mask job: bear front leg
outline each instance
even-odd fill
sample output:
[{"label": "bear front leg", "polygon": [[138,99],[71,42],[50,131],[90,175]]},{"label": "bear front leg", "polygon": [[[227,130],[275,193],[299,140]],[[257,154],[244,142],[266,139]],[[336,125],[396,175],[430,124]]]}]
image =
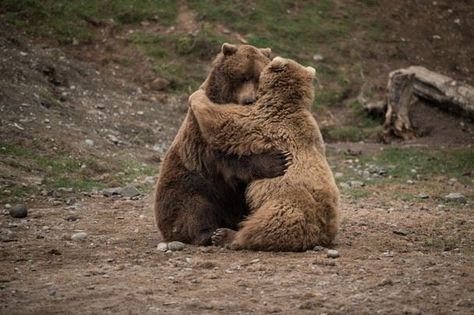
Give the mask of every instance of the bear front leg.
[{"label": "bear front leg", "polygon": [[292,162],[292,157],[290,153],[277,150],[273,150],[268,152],[260,154],[256,154],[245,156],[241,156],[226,154],[222,152],[216,152],[216,159],[218,166],[218,170],[223,176],[226,182],[232,186],[235,186],[238,182],[243,183],[249,183],[252,181],[260,179],[278,177],[284,175],[287,169]]}]

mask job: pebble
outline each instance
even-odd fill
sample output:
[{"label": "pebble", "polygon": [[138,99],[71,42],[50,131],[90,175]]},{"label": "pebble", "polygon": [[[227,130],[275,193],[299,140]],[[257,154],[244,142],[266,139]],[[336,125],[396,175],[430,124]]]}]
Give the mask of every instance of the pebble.
[{"label": "pebble", "polygon": [[76,233],[71,236],[71,240],[76,241],[81,241],[85,240],[88,236],[89,235],[85,232],[78,232],[80,233]]},{"label": "pebble", "polygon": [[427,194],[422,192],[423,193],[418,193],[420,194],[416,195],[417,198],[422,199],[427,199],[429,198],[429,194],[428,196]]},{"label": "pebble", "polygon": [[445,199],[449,201],[465,203],[466,201],[466,199],[463,194],[455,192],[449,194],[444,196]]},{"label": "pebble", "polygon": [[395,229],[397,230],[393,230],[393,233],[398,235],[405,236],[409,234],[409,232],[407,230],[403,229]]},{"label": "pebble", "polygon": [[411,185],[415,183],[414,182],[413,180],[407,180],[406,183]]},{"label": "pebble", "polygon": [[67,221],[74,222],[72,221],[76,221],[80,218],[78,216],[74,215],[70,215],[66,217],[65,220]]},{"label": "pebble", "polygon": [[324,57],[320,54],[314,54],[313,56],[313,60],[316,61],[320,61],[324,60]]},{"label": "pebble", "polygon": [[102,194],[106,197],[110,197],[114,195],[119,195],[121,191],[121,189],[120,187],[116,187],[114,188],[109,188],[102,190]]},{"label": "pebble", "polygon": [[350,187],[349,184],[342,182],[338,185],[342,188],[345,189],[346,189]]},{"label": "pebble", "polygon": [[86,145],[90,146],[94,146],[94,144],[95,144],[93,140],[90,139],[86,139],[85,141]]},{"label": "pebble", "polygon": [[329,249],[327,251],[327,257],[330,258],[336,258],[340,257],[340,255],[338,251],[337,250]]},{"label": "pebble", "polygon": [[177,241],[172,241],[167,244],[170,251],[180,251],[184,249],[185,245],[184,243]]},{"label": "pebble", "polygon": [[12,206],[11,205],[7,203],[7,204],[4,205],[5,210],[6,209],[10,209]]},{"label": "pebble", "polygon": [[362,187],[366,185],[361,181],[351,181],[348,183],[350,187],[351,187],[357,188]]},{"label": "pebble", "polygon": [[325,247],[317,245],[312,249],[315,251],[321,251],[325,250]]},{"label": "pebble", "polygon": [[340,178],[344,176],[343,173],[339,172],[336,172],[334,175],[335,178]]},{"label": "pebble", "polygon": [[10,208],[9,212],[12,217],[17,218],[23,218],[27,217],[28,213],[28,209],[27,209],[26,205],[22,204],[17,204]]},{"label": "pebble", "polygon": [[141,194],[139,190],[135,187],[133,186],[127,186],[122,189],[121,189],[119,193],[124,197],[130,198],[138,196]]}]

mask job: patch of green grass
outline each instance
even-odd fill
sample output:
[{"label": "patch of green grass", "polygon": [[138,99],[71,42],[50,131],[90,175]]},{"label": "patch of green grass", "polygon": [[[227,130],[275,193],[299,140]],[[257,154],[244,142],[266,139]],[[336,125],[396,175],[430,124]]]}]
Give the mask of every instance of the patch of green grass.
[{"label": "patch of green grass", "polygon": [[424,246],[426,247],[430,247],[435,249],[445,251],[449,251],[459,247],[459,246],[461,242],[459,238],[453,237],[446,237],[446,238],[438,236],[433,236],[431,237],[427,237],[424,242]]},{"label": "patch of green grass", "polygon": [[352,188],[342,191],[347,195],[354,199],[364,198],[369,196],[370,194],[370,192],[368,190],[356,188]]},{"label": "patch of green grass", "polygon": [[410,178],[415,174],[428,177],[442,175],[448,178],[453,177],[466,184],[470,184],[469,182],[470,178],[461,175],[474,169],[474,150],[470,149],[439,149],[433,150],[411,149],[394,149],[396,148],[383,151],[375,155],[361,157],[361,161],[365,163],[370,163],[382,166],[391,166],[390,174],[394,177],[397,177],[404,180]]},{"label": "patch of green grass", "polygon": [[381,126],[369,127],[364,128],[356,126],[342,126],[340,127],[332,127],[324,128],[320,131],[323,133],[325,141],[326,140],[340,142],[356,142],[368,139],[374,138],[381,132],[382,128]]},{"label": "patch of green grass", "polygon": [[[7,188],[9,192],[0,191],[0,197],[9,199],[12,198],[20,198],[31,194],[41,189],[67,188],[71,188],[76,192],[86,191],[86,192],[111,186],[123,186],[141,179],[147,176],[155,176],[157,171],[156,167],[133,160],[118,160],[112,167],[110,161],[104,162],[99,161],[93,158],[74,157],[68,156],[61,152],[51,155],[46,155],[18,145],[10,144],[0,143],[0,159],[7,158],[14,158],[14,167],[20,170],[27,171],[37,175],[41,175],[44,179],[41,186],[32,186],[14,185]],[[143,191],[149,192],[154,185],[146,183],[139,183],[136,186]],[[84,169],[82,165],[86,166]]]},{"label": "patch of green grass", "polygon": [[[83,164],[88,165],[95,164],[89,159],[81,159],[65,155],[60,152],[53,156],[48,156],[18,145],[1,143],[0,146],[0,156],[10,157],[16,159],[16,167],[25,171],[36,173],[43,174],[45,179],[43,184],[47,187],[62,187],[73,188],[79,191],[89,191],[94,187],[98,188],[103,187],[103,184],[91,178],[88,170],[81,167]],[[12,187],[12,191],[18,191],[18,195],[22,195],[30,191],[32,188],[19,187]]]},{"label": "patch of green grass", "polygon": [[20,1],[12,0],[2,0],[0,4],[0,12],[2,12],[6,22],[26,30],[29,34],[55,38],[64,43],[71,43],[74,38],[80,41],[88,41],[93,38],[96,31],[94,24],[99,25],[112,20],[118,25],[130,24],[149,19],[155,19],[163,25],[170,25],[175,19],[177,12],[177,2],[170,0],[97,0],[79,1],[57,0],[24,0]]},{"label": "patch of green grass", "polygon": [[148,56],[153,60],[155,70],[158,76],[163,77],[171,81],[171,89],[179,93],[188,93],[198,88],[207,75],[205,67],[214,57],[218,53],[223,42],[229,41],[228,39],[214,34],[209,30],[210,26],[204,24],[200,32],[195,36],[187,34],[170,34],[162,35],[150,34],[141,32],[134,35],[134,41],[143,51]]},{"label": "patch of green grass", "polygon": [[248,2],[222,1],[189,0],[188,5],[209,21],[221,23],[229,26],[246,36],[250,44],[262,47],[271,47],[280,54],[296,59],[311,59],[312,54],[318,52],[321,44],[330,40],[335,41],[348,35],[351,23],[349,15],[343,14],[335,16],[332,15],[336,8],[332,0],[295,2],[288,0],[275,0]]}]

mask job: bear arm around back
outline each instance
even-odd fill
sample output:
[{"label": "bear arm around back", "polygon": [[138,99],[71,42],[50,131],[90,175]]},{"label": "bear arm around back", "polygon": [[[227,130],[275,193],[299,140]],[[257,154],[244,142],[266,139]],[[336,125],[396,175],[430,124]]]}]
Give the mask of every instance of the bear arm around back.
[{"label": "bear arm around back", "polygon": [[275,149],[272,139],[266,135],[263,126],[259,126],[257,122],[251,118],[254,114],[254,109],[250,106],[245,106],[233,104],[229,104],[224,106],[212,103],[203,93],[196,92],[189,98],[190,106],[197,121],[202,135],[204,139],[213,149],[224,152],[228,154],[235,154],[240,156],[244,156],[254,154],[261,154]]}]

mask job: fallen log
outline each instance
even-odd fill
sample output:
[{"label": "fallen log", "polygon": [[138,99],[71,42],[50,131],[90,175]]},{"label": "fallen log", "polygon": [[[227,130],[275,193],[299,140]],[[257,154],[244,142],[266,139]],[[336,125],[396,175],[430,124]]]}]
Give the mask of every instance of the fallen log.
[{"label": "fallen log", "polygon": [[389,74],[389,80],[387,85],[386,110],[384,128],[384,138],[395,136],[405,140],[416,138],[416,129],[413,125],[410,118],[410,108],[418,99],[422,99],[445,110],[455,112],[463,116],[474,119],[474,87],[456,81],[448,77],[419,66],[412,66],[408,68],[396,70]]}]

